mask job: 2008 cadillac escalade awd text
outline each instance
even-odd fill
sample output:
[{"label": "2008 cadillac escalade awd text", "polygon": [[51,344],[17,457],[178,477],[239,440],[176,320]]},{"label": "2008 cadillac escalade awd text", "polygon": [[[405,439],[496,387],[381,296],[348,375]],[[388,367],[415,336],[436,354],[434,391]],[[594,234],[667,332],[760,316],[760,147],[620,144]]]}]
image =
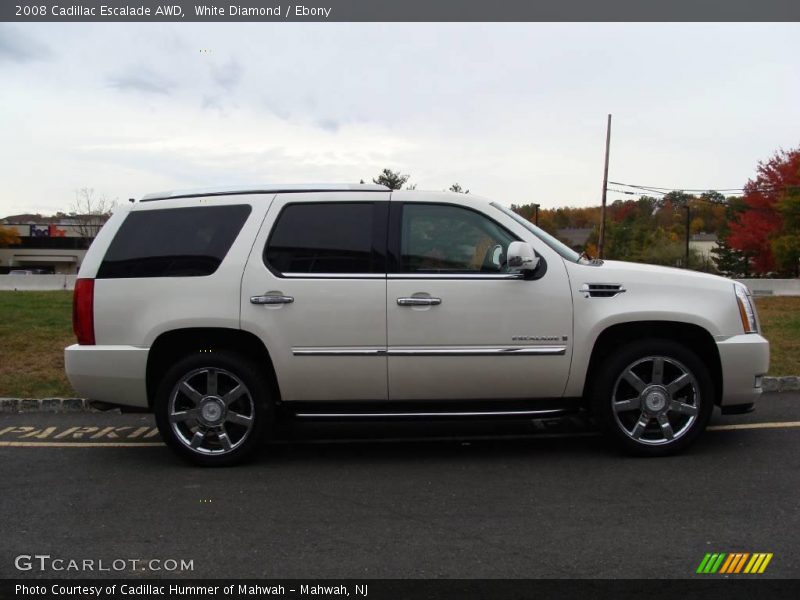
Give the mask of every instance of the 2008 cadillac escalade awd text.
[{"label": "2008 cadillac escalade awd text", "polygon": [[503,206],[471,195],[390,190],[378,185],[296,185],[152,194],[115,212],[97,236],[81,266],[74,294],[74,327],[78,342],[65,350],[66,372],[77,393],[90,399],[152,409],[164,440],[175,452],[201,465],[233,464],[253,453],[280,415],[315,419],[506,417],[534,418],[590,409],[605,432],[630,452],[661,456],[687,447],[704,429],[716,404],[725,412],[748,412],[759,396],[769,360],[768,342],[759,334],[759,321],[747,288],[728,279],[684,270],[585,258]]}]

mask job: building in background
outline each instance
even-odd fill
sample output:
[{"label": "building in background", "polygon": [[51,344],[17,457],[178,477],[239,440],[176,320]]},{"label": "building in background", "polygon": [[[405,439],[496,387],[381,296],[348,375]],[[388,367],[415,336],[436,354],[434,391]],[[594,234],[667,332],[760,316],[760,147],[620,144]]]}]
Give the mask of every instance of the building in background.
[{"label": "building in background", "polygon": [[86,252],[99,227],[86,224],[98,218],[59,214],[51,217],[29,214],[9,216],[0,220],[0,226],[17,232],[21,243],[0,247],[0,274],[6,274],[15,270],[28,270],[36,273],[77,274]]},{"label": "building in background", "polygon": [[689,247],[698,253],[702,258],[704,270],[711,266],[716,266],[716,257],[711,252],[714,248],[718,247],[718,236],[714,233],[697,233],[691,235],[689,242]]}]

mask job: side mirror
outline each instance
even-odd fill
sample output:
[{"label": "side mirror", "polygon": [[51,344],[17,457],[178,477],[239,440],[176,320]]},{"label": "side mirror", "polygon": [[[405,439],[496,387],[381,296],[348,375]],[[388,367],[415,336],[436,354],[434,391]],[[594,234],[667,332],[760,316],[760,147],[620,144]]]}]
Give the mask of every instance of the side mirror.
[{"label": "side mirror", "polygon": [[531,276],[537,269],[540,262],[540,257],[536,254],[531,245],[525,242],[515,241],[509,245],[507,252],[507,257],[508,271],[511,273],[519,273],[525,276]]}]

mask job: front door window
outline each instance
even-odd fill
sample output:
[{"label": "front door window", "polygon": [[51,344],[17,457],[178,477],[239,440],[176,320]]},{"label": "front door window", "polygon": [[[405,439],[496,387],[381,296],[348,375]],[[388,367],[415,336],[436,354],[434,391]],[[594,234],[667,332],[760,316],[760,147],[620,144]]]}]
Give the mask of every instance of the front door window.
[{"label": "front door window", "polygon": [[507,248],[515,238],[501,227],[486,217],[474,211],[456,206],[408,203],[403,208],[401,244],[401,271],[405,273],[461,273],[468,274],[503,273],[507,271],[505,260]]}]

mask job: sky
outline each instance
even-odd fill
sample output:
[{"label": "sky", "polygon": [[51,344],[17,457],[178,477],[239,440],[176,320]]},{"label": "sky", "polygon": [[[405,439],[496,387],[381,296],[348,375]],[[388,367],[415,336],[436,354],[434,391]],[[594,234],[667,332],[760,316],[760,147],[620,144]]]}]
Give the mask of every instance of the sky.
[{"label": "sky", "polygon": [[[455,183],[505,204],[541,203],[542,207],[599,205],[601,199],[606,118],[613,113],[609,180],[677,189],[741,187],[754,173],[756,165],[779,149],[800,147],[800,24],[558,24],[136,23],[32,23],[0,25],[0,214],[69,212],[79,189],[93,188],[95,195],[122,202],[155,191],[241,184],[369,181],[385,167],[408,174],[420,190],[443,190]],[[627,197],[613,191],[608,199]]]}]

